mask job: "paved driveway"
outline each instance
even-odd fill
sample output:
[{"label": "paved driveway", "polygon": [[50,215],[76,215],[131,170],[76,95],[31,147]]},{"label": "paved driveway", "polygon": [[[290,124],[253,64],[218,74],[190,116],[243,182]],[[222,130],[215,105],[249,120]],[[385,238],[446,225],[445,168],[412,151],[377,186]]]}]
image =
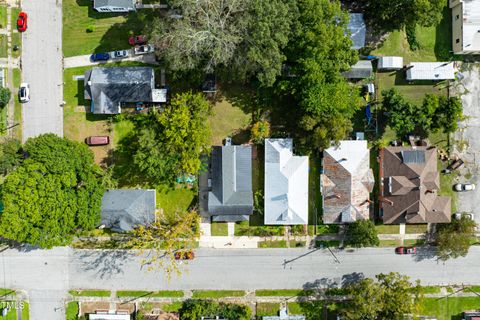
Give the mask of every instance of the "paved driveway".
[{"label": "paved driveway", "polygon": [[458,193],[458,212],[466,212],[475,213],[476,224],[480,224],[480,185],[478,185],[479,180],[480,150],[480,74],[478,65],[470,64],[464,64],[461,73],[464,77],[462,80],[458,81],[454,88],[453,93],[461,96],[465,120],[459,124],[459,129],[455,135],[455,152],[464,160],[466,164],[460,171],[461,175],[457,180],[460,182],[472,182],[476,183],[478,187],[475,191]]},{"label": "paved driveway", "polygon": [[23,10],[29,15],[28,30],[23,34],[22,67],[22,81],[30,83],[30,102],[23,105],[23,140],[45,133],[54,133],[63,137],[63,109],[61,105],[63,98],[63,80],[62,57],[62,0],[29,0],[23,2]]},{"label": "paved driveway", "polygon": [[133,50],[129,49],[130,56],[126,58],[120,59],[111,59],[105,62],[93,62],[89,59],[91,55],[87,55],[68,57],[64,59],[64,69],[69,68],[85,66],[92,66],[101,65],[107,63],[112,63],[122,61],[133,61],[142,62],[148,64],[158,64],[154,53],[147,54],[141,55],[133,55]]}]

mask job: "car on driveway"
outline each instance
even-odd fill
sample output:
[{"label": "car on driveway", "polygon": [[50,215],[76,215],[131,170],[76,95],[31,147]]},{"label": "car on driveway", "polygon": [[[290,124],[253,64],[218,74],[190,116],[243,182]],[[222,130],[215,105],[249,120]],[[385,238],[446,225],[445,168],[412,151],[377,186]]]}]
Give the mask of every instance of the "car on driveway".
[{"label": "car on driveway", "polygon": [[463,183],[458,183],[454,185],[454,190],[458,192],[472,191],[475,190],[475,184],[471,183],[461,184]]},{"label": "car on driveway", "polygon": [[134,46],[135,45],[142,45],[146,43],[147,41],[147,37],[144,35],[136,35],[138,36],[134,36],[130,37],[128,41],[130,45]]},{"label": "car on driveway", "polygon": [[416,254],[417,252],[417,248],[415,247],[408,247],[400,246],[402,247],[398,247],[395,249],[395,253],[398,254],[402,255],[407,254]]},{"label": "car on driveway", "polygon": [[179,251],[175,252],[175,259],[178,260],[193,260],[195,256],[193,251],[189,250],[191,251]]},{"label": "car on driveway", "polygon": [[108,53],[95,53],[97,54],[93,54],[90,56],[90,60],[93,62],[102,61],[106,61],[110,59],[110,54]]},{"label": "car on driveway", "polygon": [[127,50],[120,50],[118,51],[114,51],[112,54],[112,58],[118,59],[123,58],[124,58],[128,57],[129,53]]},{"label": "car on driveway", "polygon": [[17,28],[19,32],[23,32],[27,30],[27,25],[28,17],[26,13],[22,11],[22,12],[19,13],[17,20]]},{"label": "car on driveway", "polygon": [[29,101],[30,100],[29,85],[28,83],[21,83],[19,91],[19,99],[21,103],[24,103]]},{"label": "car on driveway", "polygon": [[110,142],[110,137],[108,136],[90,136],[85,139],[85,143],[90,146],[97,146],[108,145]]},{"label": "car on driveway", "polygon": [[457,220],[461,220],[463,216],[464,217],[469,220],[476,220],[474,219],[475,217],[473,213],[455,213],[454,218]]},{"label": "car on driveway", "polygon": [[154,52],[155,48],[153,45],[149,44],[148,45],[136,46],[134,49],[134,53],[137,55],[145,54]]}]

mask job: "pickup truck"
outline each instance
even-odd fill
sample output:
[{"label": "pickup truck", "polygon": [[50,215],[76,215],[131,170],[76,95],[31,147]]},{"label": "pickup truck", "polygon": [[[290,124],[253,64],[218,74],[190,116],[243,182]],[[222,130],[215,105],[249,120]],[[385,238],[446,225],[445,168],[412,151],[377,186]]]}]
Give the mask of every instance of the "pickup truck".
[{"label": "pickup truck", "polygon": [[137,55],[145,54],[149,53],[153,53],[155,49],[154,45],[148,44],[147,45],[137,46],[134,49],[134,54]]}]

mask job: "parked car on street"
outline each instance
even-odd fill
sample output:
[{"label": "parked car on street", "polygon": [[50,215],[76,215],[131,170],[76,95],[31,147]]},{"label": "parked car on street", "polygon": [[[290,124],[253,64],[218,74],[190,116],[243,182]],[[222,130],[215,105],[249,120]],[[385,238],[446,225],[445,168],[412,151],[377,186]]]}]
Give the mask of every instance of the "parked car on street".
[{"label": "parked car on street", "polygon": [[195,256],[193,251],[178,251],[176,252],[175,253],[175,259],[178,260],[193,260]]},{"label": "parked car on street", "polygon": [[19,32],[23,32],[27,30],[27,25],[28,17],[26,13],[22,11],[22,12],[19,13],[17,20],[17,28]]},{"label": "parked car on street", "polygon": [[395,253],[398,254],[402,255],[407,254],[416,254],[417,252],[417,251],[416,247],[408,247],[400,246],[402,247],[398,247],[395,249]]},{"label": "parked car on street", "polygon": [[153,45],[149,44],[148,45],[136,46],[134,49],[134,53],[137,55],[145,54],[154,52],[155,48]]},{"label": "parked car on street", "polygon": [[90,56],[90,60],[93,62],[102,61],[106,61],[110,59],[110,54],[108,53],[95,53],[97,54],[93,54]]},{"label": "parked car on street", "polygon": [[27,83],[21,83],[19,91],[19,99],[21,103],[24,103],[29,101],[30,99],[29,88],[29,84]]},{"label": "parked car on street", "polygon": [[110,142],[110,137],[108,136],[90,136],[85,139],[85,143],[90,146],[97,146],[108,145]]},{"label": "parked car on street", "polygon": [[146,43],[147,41],[147,37],[144,35],[136,35],[138,36],[134,36],[130,37],[128,41],[130,45],[134,46],[135,45],[142,45]]},{"label": "parked car on street", "polygon": [[129,54],[127,50],[120,50],[118,51],[114,51],[112,54],[112,58],[117,58],[115,59],[124,58],[128,57]]},{"label": "parked car on street", "polygon": [[472,191],[475,190],[475,184],[471,183],[461,184],[463,183],[458,183],[454,185],[454,190],[458,192]]},{"label": "parked car on street", "polygon": [[461,220],[463,216],[464,217],[470,220],[474,220],[475,217],[473,213],[456,213],[455,212],[454,217],[457,220]]}]

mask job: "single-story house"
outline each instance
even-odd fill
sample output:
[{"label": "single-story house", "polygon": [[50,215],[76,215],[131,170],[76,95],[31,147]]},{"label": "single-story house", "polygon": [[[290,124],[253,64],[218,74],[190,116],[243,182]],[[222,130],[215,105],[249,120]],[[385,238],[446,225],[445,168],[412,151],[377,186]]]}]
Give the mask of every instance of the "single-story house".
[{"label": "single-story house", "polygon": [[455,71],[453,62],[411,62],[407,67],[406,79],[409,81],[418,80],[451,80],[455,79]]},{"label": "single-story house", "polygon": [[385,57],[380,57],[378,60],[378,64],[377,66],[378,70],[399,70],[403,68],[403,57],[389,56]]},{"label": "single-story house", "polygon": [[252,172],[252,147],[249,145],[238,146],[232,145],[216,146],[212,147],[211,161],[211,190],[208,194],[208,211],[212,218],[212,221],[224,221],[228,222],[243,221],[248,221],[249,217],[253,212]]},{"label": "single-story house", "polygon": [[86,71],[84,77],[84,98],[91,101],[91,111],[95,114],[119,114],[123,103],[141,103],[153,102],[157,103],[166,102],[166,98],[165,89],[155,89],[155,77],[153,68],[149,67],[95,67]]},{"label": "single-story house", "polygon": [[309,167],[308,156],[293,156],[293,143],[292,139],[265,139],[265,158],[264,221],[265,225],[304,225],[308,224],[308,189]]},{"label": "single-story house", "polygon": [[323,153],[323,159],[322,163],[323,171],[321,175],[321,189],[323,204],[323,223],[330,224],[350,223],[359,220],[366,220],[370,218],[370,206],[371,202],[369,198],[375,183],[373,172],[370,166],[370,154],[366,140],[345,140],[340,142],[339,145],[326,149]]},{"label": "single-story house", "polygon": [[101,223],[105,228],[109,228],[115,231],[120,232],[130,231],[138,225],[147,225],[155,221],[156,203],[156,193],[155,189],[114,189],[106,191],[102,199],[101,212]]},{"label": "single-story house", "polygon": [[279,314],[278,316],[264,316],[263,315],[262,320],[304,320],[307,318],[303,315],[290,315],[288,312],[287,308],[284,307],[280,309]]},{"label": "single-story house", "polygon": [[439,196],[440,187],[439,174],[437,166],[437,149],[433,147],[388,147],[380,150],[380,189],[379,200],[384,224],[396,224],[405,223],[410,224],[433,223],[449,223],[451,219],[451,201],[450,197]]},{"label": "single-story house", "polygon": [[125,12],[136,11],[136,0],[93,0],[93,7],[96,11],[101,12]]},{"label": "single-story house", "polygon": [[365,46],[366,32],[366,25],[362,13],[349,13],[349,20],[348,29],[350,33],[350,38],[352,41],[352,49],[360,49]]},{"label": "single-story house", "polygon": [[480,0],[450,0],[449,5],[452,11],[452,47],[455,54],[480,54]]},{"label": "single-story house", "polygon": [[359,60],[355,65],[351,66],[351,70],[342,73],[343,76],[348,79],[363,79],[368,78],[373,75],[373,71],[372,62],[369,60]]},{"label": "single-story house", "polygon": [[464,311],[463,314],[463,320],[480,320],[480,311],[476,311],[474,310],[472,311]]}]

